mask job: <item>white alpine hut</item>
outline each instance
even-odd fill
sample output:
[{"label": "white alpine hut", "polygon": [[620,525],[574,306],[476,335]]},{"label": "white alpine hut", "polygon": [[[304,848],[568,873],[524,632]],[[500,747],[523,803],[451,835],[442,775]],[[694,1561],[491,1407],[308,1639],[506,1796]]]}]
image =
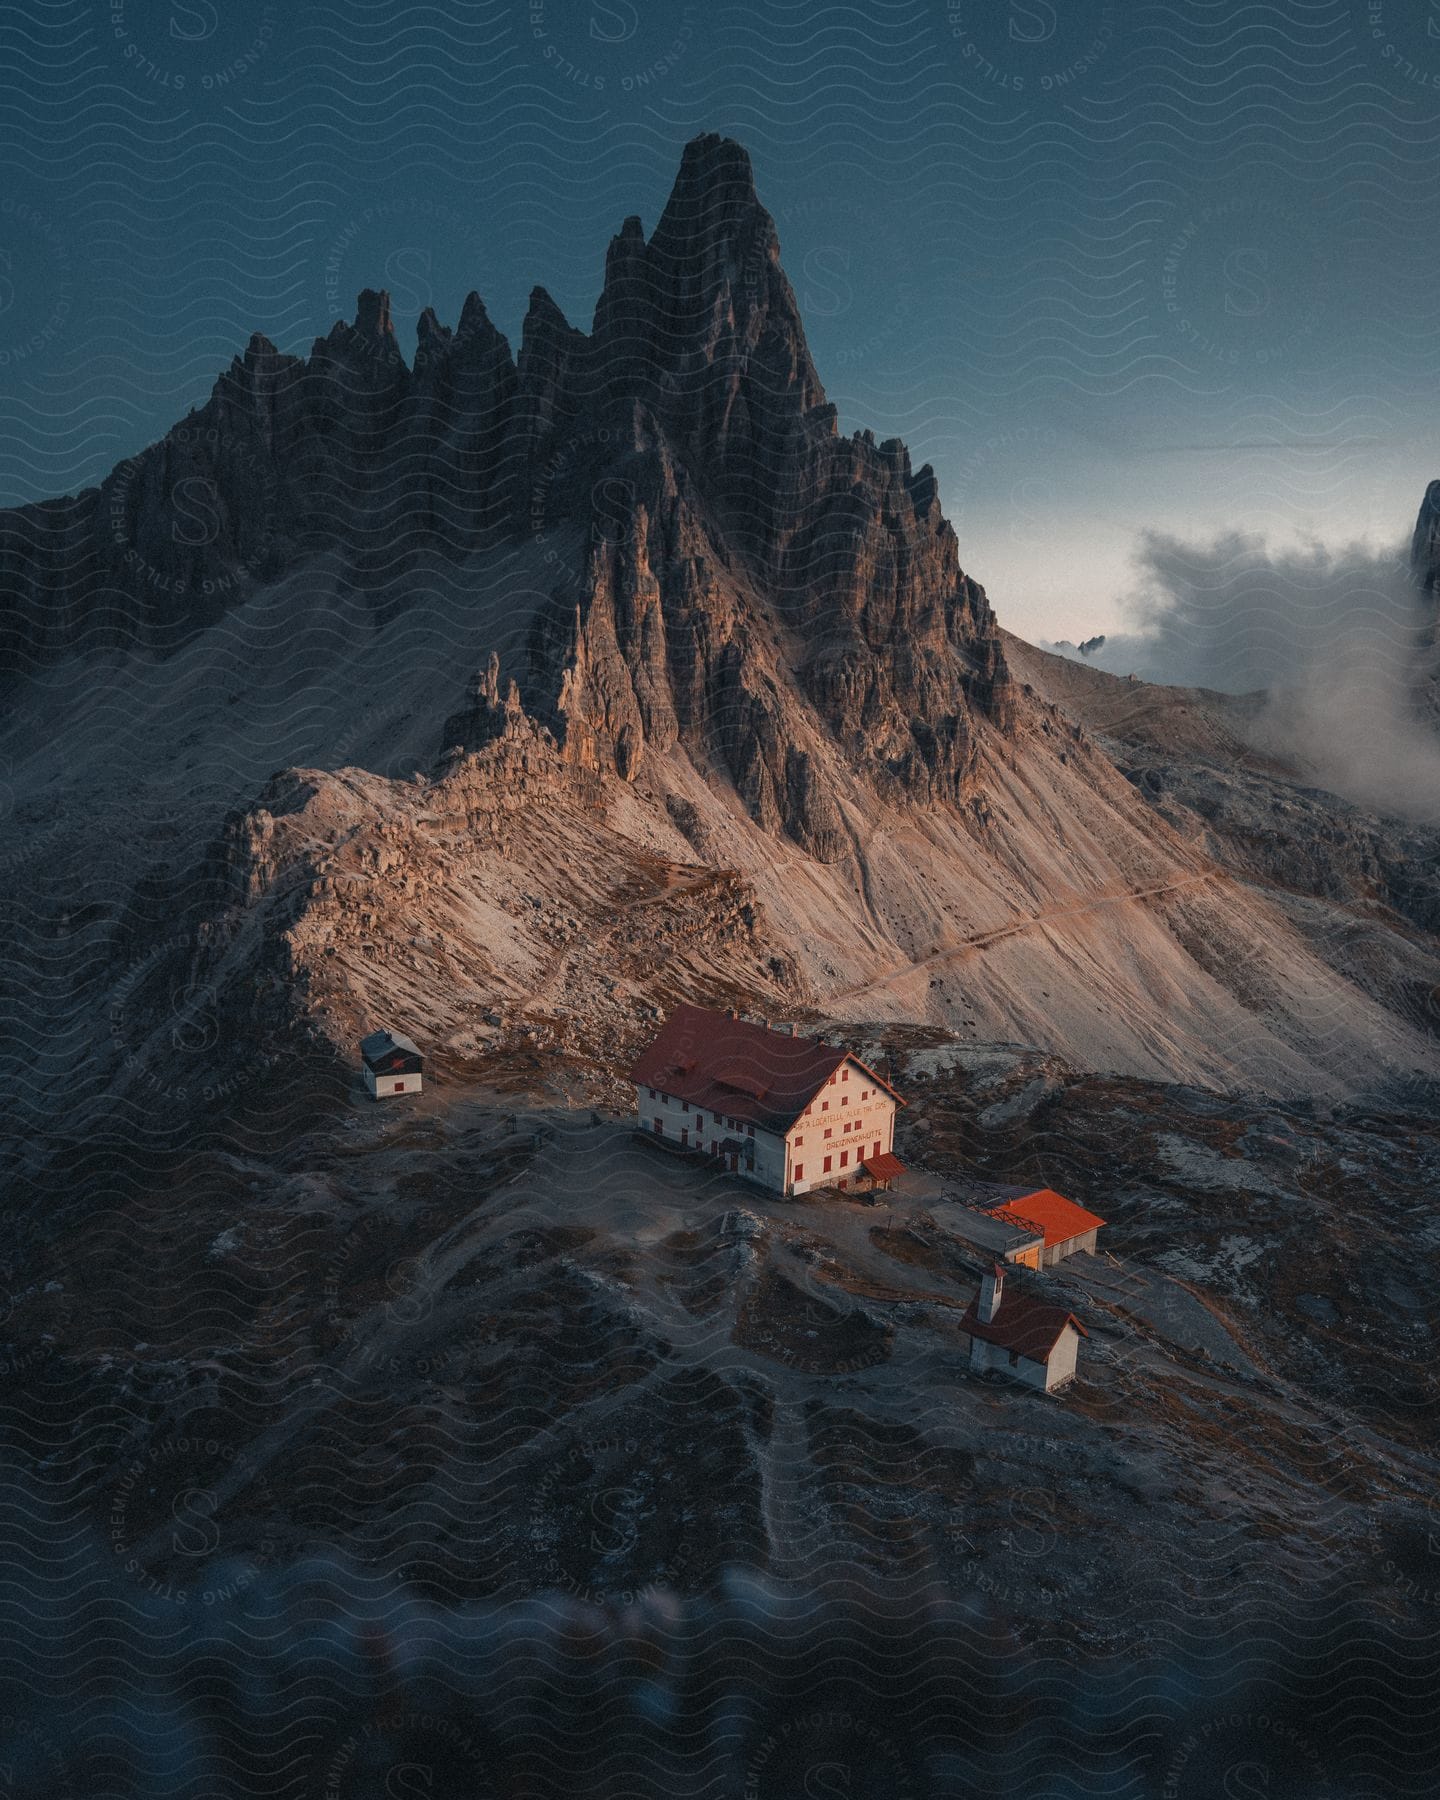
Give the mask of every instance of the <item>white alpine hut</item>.
[{"label": "white alpine hut", "polygon": [[421,1092],[423,1076],[423,1056],[418,1047],[406,1036],[383,1029],[366,1036],[359,1042],[367,1087],[372,1097],[378,1099]]},{"label": "white alpine hut", "polygon": [[1005,1289],[1005,1269],[997,1262],[983,1277],[980,1291],[962,1318],[960,1328],[970,1339],[970,1367],[977,1372],[995,1371],[1051,1394],[1074,1378],[1080,1339],[1089,1333],[1069,1309],[1022,1292]]}]

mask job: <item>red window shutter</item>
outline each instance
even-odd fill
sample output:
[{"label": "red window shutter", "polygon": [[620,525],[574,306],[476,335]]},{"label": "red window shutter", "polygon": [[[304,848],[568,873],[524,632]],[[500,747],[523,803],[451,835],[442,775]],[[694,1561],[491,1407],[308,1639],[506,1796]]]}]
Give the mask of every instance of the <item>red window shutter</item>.
[{"label": "red window shutter", "polygon": [[394,1083],[394,1092],[404,1092],[404,1081],[398,1081]]},{"label": "red window shutter", "polygon": [[803,1179],[804,1173],[804,1164],[796,1164],[793,1173],[793,1179],[797,1181]]},{"label": "red window shutter", "polygon": [[877,1158],[881,1153],[881,1145],[879,1139],[872,1144],[871,1158]]},{"label": "red window shutter", "polygon": [[843,1168],[848,1166],[849,1154],[848,1150],[842,1150],[840,1153],[840,1166]]},{"label": "red window shutter", "polygon": [[823,1166],[823,1172],[830,1172],[832,1168],[833,1158],[830,1156],[825,1156]]}]

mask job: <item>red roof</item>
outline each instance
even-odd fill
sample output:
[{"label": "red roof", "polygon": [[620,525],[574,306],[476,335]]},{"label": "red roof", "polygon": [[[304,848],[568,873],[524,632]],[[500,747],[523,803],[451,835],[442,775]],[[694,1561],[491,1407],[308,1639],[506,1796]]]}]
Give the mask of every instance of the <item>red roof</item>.
[{"label": "red roof", "polygon": [[877,1180],[892,1180],[904,1173],[904,1164],[892,1153],[886,1152],[862,1161],[861,1166],[865,1173]]},{"label": "red roof", "polygon": [[1046,1363],[1068,1324],[1082,1336],[1088,1335],[1076,1316],[1067,1309],[1006,1287],[994,1318],[987,1323],[980,1322],[977,1311],[978,1299],[971,1302],[961,1321],[961,1330],[1035,1362]]},{"label": "red roof", "polygon": [[793,1036],[710,1009],[684,1005],[676,1008],[630,1072],[633,1082],[665,1092],[704,1110],[782,1132],[788,1130],[835,1072],[848,1061],[901,1105],[905,1104],[890,1086],[845,1049],[807,1037]]},{"label": "red roof", "polygon": [[1105,1220],[1049,1189],[1042,1189],[1021,1196],[991,1210],[991,1216],[1044,1233],[1045,1248],[1049,1248],[1106,1224]]}]

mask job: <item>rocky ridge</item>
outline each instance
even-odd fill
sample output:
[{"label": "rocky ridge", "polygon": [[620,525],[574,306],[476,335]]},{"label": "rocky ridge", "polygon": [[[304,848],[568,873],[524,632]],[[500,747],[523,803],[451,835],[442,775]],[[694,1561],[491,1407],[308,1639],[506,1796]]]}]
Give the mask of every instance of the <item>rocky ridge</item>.
[{"label": "rocky ridge", "polygon": [[[358,1035],[382,1018],[426,1041],[436,1070],[584,1086],[604,1097],[658,1008],[683,995],[828,1021],[922,1021],[965,1037],[1042,1043],[1081,1067],[1283,1093],[1422,1088],[1437,1077],[1432,840],[1346,808],[1248,744],[1238,709],[1048,658],[1000,632],[983,591],[964,572],[929,469],[913,470],[903,444],[837,433],[743,150],[708,135],[691,144],[655,232],[630,219],[611,243],[591,331],[577,331],[537,289],[516,358],[474,295],[453,330],[426,314],[413,367],[399,353],[388,298],[373,291],[302,360],[254,338],[201,411],[92,494],[7,516],[0,531],[5,628],[38,677],[18,684],[3,744],[14,777],[18,886],[3,907],[14,967],[4,1068],[32,1122],[29,1156],[54,1121],[85,1142],[95,1107],[118,1104],[126,1133],[179,1130],[217,1094],[302,1048],[341,1077]],[[206,494],[222,528],[183,558],[178,509]]]},{"label": "rocky ridge", "polygon": [[[838,437],[745,150],[711,134],[687,146],[672,195],[649,242],[634,217],[611,242],[590,334],[572,328],[543,288],[533,290],[517,359],[473,293],[453,331],[425,312],[413,367],[400,354],[388,294],[362,292],[353,324],[338,322],[304,360],[255,335],[200,409],[93,491],[0,518],[0,646],[13,664],[106,645],[165,649],[221,618],[250,590],[325,550],[338,550],[361,584],[423,552],[463,560],[496,543],[579,525],[584,544],[576,566],[561,571],[512,670],[521,705],[552,731],[569,759],[632,779],[648,749],[662,753],[677,741],[725,770],[756,820],[825,858],[841,849],[833,796],[790,688],[849,760],[890,791],[924,801],[960,797],[974,767],[979,732],[1007,724],[1008,681],[993,615],[982,590],[963,573],[930,467],[914,471],[900,441]],[[460,743],[484,741],[484,713],[457,727]]]}]

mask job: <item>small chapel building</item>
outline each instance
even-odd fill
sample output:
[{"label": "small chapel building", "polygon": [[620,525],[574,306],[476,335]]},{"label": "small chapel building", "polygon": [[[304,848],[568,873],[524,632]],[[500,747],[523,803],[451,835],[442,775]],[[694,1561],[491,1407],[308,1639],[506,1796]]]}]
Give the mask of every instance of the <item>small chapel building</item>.
[{"label": "small chapel building", "polygon": [[1014,1289],[1007,1291],[1004,1265],[997,1263],[983,1276],[980,1290],[961,1319],[960,1328],[970,1338],[970,1367],[978,1373],[993,1370],[1048,1393],[1054,1392],[1074,1378],[1080,1339],[1088,1335],[1077,1317],[1066,1308]]}]

